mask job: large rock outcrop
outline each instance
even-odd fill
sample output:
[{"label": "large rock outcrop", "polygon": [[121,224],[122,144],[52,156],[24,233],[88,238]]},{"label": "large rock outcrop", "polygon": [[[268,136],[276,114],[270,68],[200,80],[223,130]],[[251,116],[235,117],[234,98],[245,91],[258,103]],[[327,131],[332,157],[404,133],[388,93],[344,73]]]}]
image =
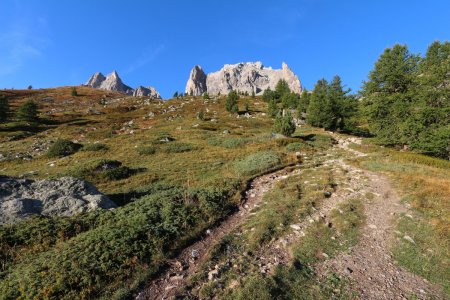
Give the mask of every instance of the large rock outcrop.
[{"label": "large rock outcrop", "polygon": [[140,86],[134,90],[133,95],[135,97],[140,97],[145,96],[149,97],[153,99],[161,99],[161,97],[157,90],[153,87],[146,87]]},{"label": "large rock outcrop", "polygon": [[225,65],[221,70],[206,75],[200,66],[195,66],[192,70],[186,86],[186,93],[196,95],[200,95],[206,92],[211,95],[226,94],[233,90],[257,94],[262,94],[265,90],[269,88],[273,90],[280,79],[286,80],[292,92],[301,93],[302,89],[300,80],[284,62],[281,69],[273,69],[269,67],[264,67],[261,62],[248,62],[250,63],[229,64]]},{"label": "large rock outcrop", "polygon": [[115,91],[123,93],[130,95],[139,96],[148,96],[154,99],[161,99],[161,97],[157,90],[153,87],[147,87],[139,86],[136,90],[123,83],[123,82],[115,70],[105,77],[103,74],[98,72],[92,75],[85,85],[90,87],[110,91]]},{"label": "large rock outcrop", "polygon": [[83,180],[70,177],[65,177],[53,180],[40,180],[20,179],[9,177],[0,177],[0,224],[4,224],[13,223],[33,215],[58,216],[71,216],[83,212],[90,211],[101,208],[106,209],[115,208],[116,204],[107,197],[99,192],[95,186]]},{"label": "large rock outcrop", "polygon": [[186,93],[190,95],[201,95],[205,92],[207,91],[207,76],[204,72],[202,68],[199,66],[194,66],[194,67],[191,71],[189,79],[186,86]]}]

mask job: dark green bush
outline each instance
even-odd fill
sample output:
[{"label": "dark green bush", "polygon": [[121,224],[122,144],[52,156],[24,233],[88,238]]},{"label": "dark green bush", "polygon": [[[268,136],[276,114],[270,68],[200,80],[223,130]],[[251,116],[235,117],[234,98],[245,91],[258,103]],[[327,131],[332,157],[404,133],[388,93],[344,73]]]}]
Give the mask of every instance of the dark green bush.
[{"label": "dark green bush", "polygon": [[62,157],[67,156],[73,154],[83,147],[82,146],[81,144],[75,143],[69,140],[63,139],[59,139],[54,143],[52,144],[47,152],[47,156],[50,157]]},{"label": "dark green bush", "polygon": [[85,179],[90,181],[97,182],[102,182],[110,180],[118,180],[130,177],[135,171],[126,166],[123,166],[121,162],[115,160],[99,159],[100,160],[95,160],[74,168],[67,173],[67,175]]}]

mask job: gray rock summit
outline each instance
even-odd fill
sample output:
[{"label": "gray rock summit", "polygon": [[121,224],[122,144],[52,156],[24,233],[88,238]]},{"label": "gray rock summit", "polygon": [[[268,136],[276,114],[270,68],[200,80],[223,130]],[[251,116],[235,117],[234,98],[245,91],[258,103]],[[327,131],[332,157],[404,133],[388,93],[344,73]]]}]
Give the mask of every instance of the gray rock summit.
[{"label": "gray rock summit", "polygon": [[127,85],[123,83],[123,82],[115,70],[105,77],[103,74],[98,72],[92,75],[85,85],[94,88],[110,91],[115,91],[135,96],[148,96],[154,99],[161,99],[160,95],[154,87],[146,87],[140,86],[135,90]]},{"label": "gray rock summit", "polygon": [[0,176],[0,224],[4,224],[13,223],[33,215],[56,216],[71,216],[80,213],[90,211],[101,208],[106,209],[115,208],[116,204],[107,197],[99,192],[95,186],[83,180],[70,177],[64,177],[54,180],[38,180],[20,179]]},{"label": "gray rock summit", "polygon": [[201,95],[205,92],[207,91],[207,75],[206,75],[201,67],[201,66],[196,65],[191,71],[190,76],[186,86],[186,93],[194,95]]},{"label": "gray rock summit", "polygon": [[302,93],[302,86],[300,80],[291,70],[286,63],[282,63],[282,69],[273,69],[269,67],[264,67],[261,62],[247,62],[249,63],[227,64],[220,70],[206,75],[200,66],[195,66],[192,70],[186,86],[186,93],[194,95],[200,95],[206,92],[211,95],[226,94],[233,90],[250,93],[255,92],[255,94],[262,94],[265,90],[269,88],[273,90],[280,79],[285,79],[292,91],[298,93]]},{"label": "gray rock summit", "polygon": [[161,99],[161,97],[157,90],[153,87],[146,87],[140,86],[134,90],[133,95],[134,97],[138,97],[147,96],[154,99]]}]

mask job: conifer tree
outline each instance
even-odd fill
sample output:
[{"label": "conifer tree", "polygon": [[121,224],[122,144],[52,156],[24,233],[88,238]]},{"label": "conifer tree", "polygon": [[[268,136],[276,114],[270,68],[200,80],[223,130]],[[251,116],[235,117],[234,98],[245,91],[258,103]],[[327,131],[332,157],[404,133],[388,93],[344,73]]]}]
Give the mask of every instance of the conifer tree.
[{"label": "conifer tree", "polygon": [[236,113],[239,111],[238,104],[239,96],[237,92],[235,91],[231,91],[228,95],[226,99],[226,110],[229,112]]},{"label": "conifer tree", "polygon": [[9,116],[10,109],[9,102],[6,96],[2,95],[0,95],[0,122],[5,122],[8,120]]}]

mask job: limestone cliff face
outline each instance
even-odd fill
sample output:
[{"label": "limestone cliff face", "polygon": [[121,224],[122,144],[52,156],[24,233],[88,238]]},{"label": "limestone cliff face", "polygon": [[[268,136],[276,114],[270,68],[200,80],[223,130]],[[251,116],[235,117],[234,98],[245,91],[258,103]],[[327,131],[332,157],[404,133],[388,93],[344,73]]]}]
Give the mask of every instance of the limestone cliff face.
[{"label": "limestone cliff face", "polygon": [[262,94],[265,90],[269,88],[273,90],[280,79],[285,79],[292,91],[298,93],[302,92],[301,82],[288,66],[284,62],[281,69],[274,69],[266,67],[260,62],[248,62],[250,63],[229,64],[225,65],[221,70],[206,75],[200,66],[195,66],[192,70],[186,86],[186,93],[196,95],[200,95],[206,92],[211,95],[223,94],[227,94],[232,90],[257,94]]}]

